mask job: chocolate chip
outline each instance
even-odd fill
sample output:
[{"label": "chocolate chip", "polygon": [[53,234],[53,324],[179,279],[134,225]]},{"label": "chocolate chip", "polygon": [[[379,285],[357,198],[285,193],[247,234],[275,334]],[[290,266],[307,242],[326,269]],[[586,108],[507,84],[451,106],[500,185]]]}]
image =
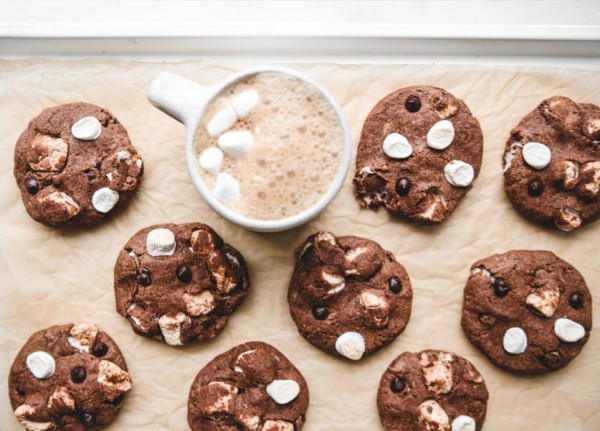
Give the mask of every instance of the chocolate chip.
[{"label": "chocolate chip", "polygon": [[407,98],[405,102],[405,107],[409,112],[414,113],[419,111],[421,107],[421,103],[420,99],[416,96],[412,95]]},{"label": "chocolate chip", "polygon": [[397,182],[395,187],[396,191],[399,196],[406,196],[410,193],[411,185],[410,181],[406,178],[402,178],[397,181]]},{"label": "chocolate chip", "polygon": [[575,309],[579,309],[583,307],[584,303],[584,298],[582,294],[580,293],[574,293],[570,296],[569,301],[569,303],[571,307]]},{"label": "chocolate chip", "polygon": [[71,378],[74,383],[82,383],[86,378],[86,372],[84,368],[79,366],[74,368],[71,372]]},{"label": "chocolate chip", "polygon": [[372,192],[380,190],[384,187],[386,183],[385,179],[384,179],[376,174],[371,174],[362,179],[362,184],[366,191]]},{"label": "chocolate chip", "polygon": [[503,280],[499,279],[495,279],[493,283],[493,287],[495,295],[499,297],[503,297],[507,295],[509,293],[510,289],[506,283]]},{"label": "chocolate chip", "polygon": [[141,285],[146,286],[150,285],[151,283],[151,272],[148,268],[142,267],[139,271],[138,281]]},{"label": "chocolate chip", "polygon": [[96,418],[94,414],[88,412],[84,412],[81,416],[81,422],[82,422],[84,426],[88,427],[93,426],[96,422]]},{"label": "chocolate chip", "polygon": [[115,398],[111,401],[109,402],[113,405],[118,406],[123,402],[124,398],[124,394],[122,394]]},{"label": "chocolate chip", "polygon": [[401,392],[405,389],[406,385],[405,381],[403,378],[397,377],[392,380],[392,381],[390,386],[393,393],[399,393]]},{"label": "chocolate chip", "polygon": [[108,351],[108,347],[105,343],[101,342],[97,342],[93,347],[92,351],[93,355],[97,357],[101,357],[105,355]]},{"label": "chocolate chip", "polygon": [[397,294],[401,292],[402,288],[402,284],[400,279],[396,277],[391,277],[388,281],[388,286],[389,288],[392,292]]},{"label": "chocolate chip", "polygon": [[544,185],[541,180],[537,179],[532,179],[528,184],[528,191],[529,195],[533,197],[537,197],[541,196],[544,190]]},{"label": "chocolate chip", "polygon": [[190,268],[186,266],[182,266],[177,269],[176,273],[177,277],[181,282],[186,283],[190,283],[192,278],[192,272]]},{"label": "chocolate chip", "polygon": [[315,319],[320,320],[324,320],[328,317],[329,313],[329,310],[325,307],[317,306],[312,309],[312,313]]},{"label": "chocolate chip", "polygon": [[560,353],[557,351],[553,351],[547,353],[543,355],[541,359],[544,364],[550,367],[555,367],[560,364],[562,358],[561,357]]},{"label": "chocolate chip", "polygon": [[86,176],[88,180],[90,183],[94,182],[97,178],[97,174],[95,170],[91,169],[87,169],[82,172],[86,175]]},{"label": "chocolate chip", "polygon": [[39,191],[39,183],[34,179],[30,179],[26,180],[25,185],[26,189],[29,194],[34,195]]},{"label": "chocolate chip", "polygon": [[243,393],[245,392],[245,388],[243,387],[237,387],[238,393],[239,394]]}]

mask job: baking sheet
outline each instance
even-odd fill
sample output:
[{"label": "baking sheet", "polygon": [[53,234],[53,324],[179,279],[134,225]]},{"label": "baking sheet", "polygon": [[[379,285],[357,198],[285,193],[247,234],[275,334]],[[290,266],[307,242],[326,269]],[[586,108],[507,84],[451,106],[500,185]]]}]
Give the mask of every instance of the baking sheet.
[{"label": "baking sheet", "polygon": [[[2,430],[21,430],[7,399],[7,372],[16,354],[31,332],[53,324],[92,320],[109,333],[122,348],[135,385],[111,430],[186,430],[187,396],[194,375],[214,356],[244,341],[259,340],[269,342],[286,354],[302,372],[309,385],[311,401],[305,431],[338,430],[350,431],[381,430],[375,402],[380,375],[400,352],[436,348],[454,351],[472,361],[484,376],[490,393],[485,430],[600,430],[600,346],[598,318],[584,351],[565,370],[535,378],[516,377],[494,367],[465,339],[460,326],[462,292],[471,264],[479,258],[516,248],[552,250],[581,270],[594,296],[594,312],[600,300],[600,269],[599,260],[600,221],[568,235],[536,227],[515,214],[502,190],[501,154],[510,129],[543,99],[558,93],[578,100],[600,104],[600,69],[534,68],[435,65],[373,65],[291,64],[326,86],[343,106],[356,145],[365,116],[378,100],[397,88],[418,84],[439,85],[465,101],[481,123],[485,139],[482,171],[473,188],[449,219],[442,226],[421,226],[390,218],[385,211],[360,210],[351,190],[352,168],[339,195],[317,220],[285,233],[259,235],[231,225],[212,212],[195,192],[184,168],[184,128],[146,102],[147,85],[160,71],[173,71],[208,85],[251,63],[221,63],[202,61],[167,63],[98,60],[76,61],[26,60],[0,62],[0,355],[0,421]],[[133,334],[127,321],[114,311],[113,268],[119,250],[134,232],[155,222],[207,222],[247,257],[253,286],[246,301],[216,340],[177,349]],[[46,107],[74,101],[87,101],[110,109],[124,125],[145,160],[145,180],[137,197],[120,216],[94,229],[66,233],[42,227],[27,216],[12,174],[14,144],[29,120]],[[293,248],[310,234],[320,229],[372,238],[391,251],[408,270],[414,289],[413,313],[406,331],[385,349],[357,363],[336,359],[311,346],[298,334],[287,309],[287,284],[293,268]]]}]

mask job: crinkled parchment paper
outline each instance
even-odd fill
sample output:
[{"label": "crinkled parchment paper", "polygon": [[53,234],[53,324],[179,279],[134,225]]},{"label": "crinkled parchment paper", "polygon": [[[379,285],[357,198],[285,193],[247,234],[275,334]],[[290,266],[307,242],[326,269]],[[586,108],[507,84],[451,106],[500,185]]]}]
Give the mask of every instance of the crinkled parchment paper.
[{"label": "crinkled parchment paper", "polygon": [[[418,84],[439,85],[466,101],[483,128],[485,139],[482,171],[472,190],[442,226],[421,226],[390,218],[385,211],[360,210],[351,190],[352,168],[339,195],[321,216],[311,223],[283,234],[256,234],[231,225],[212,212],[194,190],[184,167],[184,128],[146,102],[146,88],[159,71],[173,71],[208,85],[249,64],[223,64],[211,62],[159,63],[123,61],[26,61],[0,61],[0,298],[0,429],[22,430],[12,414],[7,395],[7,373],[15,355],[30,334],[49,325],[87,320],[97,322],[123,349],[135,386],[111,430],[186,430],[187,395],[194,376],[212,357],[244,341],[261,340],[273,344],[292,360],[308,381],[311,401],[305,430],[381,430],[376,408],[376,394],[380,377],[390,362],[401,352],[432,348],[449,349],[471,360],[485,377],[490,394],[485,430],[600,430],[600,318],[596,318],[590,340],[579,357],[562,371],[535,378],[517,377],[495,368],[465,339],[460,326],[462,294],[471,263],[480,258],[512,249],[549,249],[580,269],[594,295],[596,312],[600,303],[600,221],[568,235],[534,226],[515,214],[502,190],[501,154],[510,129],[544,98],[560,94],[582,101],[600,104],[600,70],[432,65],[293,65],[326,86],[343,106],[356,145],[365,116],[378,100],[397,88]],[[113,268],[118,252],[132,234],[151,223],[192,221],[207,222],[245,255],[250,267],[252,287],[245,304],[234,314],[225,330],[213,341],[177,349],[133,334],[127,321],[116,313],[113,294]],[[144,157],[146,173],[139,195],[122,214],[99,227],[83,231],[60,232],[35,223],[25,212],[12,174],[14,144],[29,120],[46,107],[74,101],[87,101],[110,109],[127,128],[131,138]],[[293,248],[309,234],[326,228],[339,235],[352,234],[372,238],[394,253],[409,272],[414,288],[413,314],[405,332],[388,347],[357,364],[333,358],[308,344],[297,332],[288,311],[286,292],[293,265]]]}]

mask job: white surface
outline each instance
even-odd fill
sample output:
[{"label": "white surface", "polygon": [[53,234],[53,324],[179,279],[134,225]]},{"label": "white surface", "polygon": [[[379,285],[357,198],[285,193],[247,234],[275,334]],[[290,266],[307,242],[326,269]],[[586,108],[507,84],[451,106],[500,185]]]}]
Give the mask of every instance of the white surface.
[{"label": "white surface", "polygon": [[600,2],[580,0],[520,1],[352,1],[113,1],[90,0],[85,1],[0,0],[0,57],[57,56],[70,57],[85,56],[124,57],[140,59],[223,58],[251,58],[257,61],[304,61],[327,60],[339,62],[373,61],[378,62],[413,62],[532,64],[563,64],[581,65],[600,64]]},{"label": "white surface", "polygon": [[318,1],[99,1],[3,0],[1,20],[1,35],[54,37],[65,36],[231,36],[247,35],[258,36],[330,36],[473,37],[527,39],[598,39],[600,11],[600,3],[595,1],[533,1],[529,0],[485,1]]}]

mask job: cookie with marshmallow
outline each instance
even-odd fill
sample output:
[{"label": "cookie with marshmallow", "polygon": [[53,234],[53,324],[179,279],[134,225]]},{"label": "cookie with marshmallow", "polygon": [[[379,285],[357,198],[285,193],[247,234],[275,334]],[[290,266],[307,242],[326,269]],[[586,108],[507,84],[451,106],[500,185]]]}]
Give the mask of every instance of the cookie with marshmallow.
[{"label": "cookie with marshmallow", "polygon": [[307,239],[296,251],[296,265],[288,290],[288,301],[292,317],[301,335],[314,346],[332,355],[356,362],[392,342],[405,328],[411,315],[412,289],[407,272],[391,253],[372,240],[353,236],[336,237],[328,232],[318,232]]},{"label": "cookie with marshmallow", "polygon": [[188,401],[188,422],[192,431],[203,431],[208,429],[216,431],[227,431],[235,429],[262,431],[300,431],[305,423],[309,400],[309,394],[306,382],[302,375],[283,353],[268,344],[261,342],[249,342],[237,346],[217,356],[198,373],[190,389]]},{"label": "cookie with marshmallow", "polygon": [[526,115],[512,131],[506,145],[503,157],[504,179],[504,189],[514,208],[526,218],[538,224],[568,232],[576,230],[582,226],[600,218],[600,107],[587,103],[578,103],[566,97],[554,96],[541,102],[533,111]]},{"label": "cookie with marshmallow", "polygon": [[202,223],[186,223],[182,224],[164,224],[147,227],[134,234],[119,253],[114,272],[114,286],[117,311],[128,320],[133,330],[140,335],[165,342],[170,345],[177,346],[213,338],[226,326],[229,318],[245,299],[250,285],[247,266],[243,256],[232,246],[224,242],[212,228]]},{"label": "cookie with marshmallow", "polygon": [[99,223],[126,206],[133,198],[140,186],[143,176],[143,161],[138,151],[134,148],[124,127],[110,112],[98,106],[79,102],[47,108],[31,121],[19,138],[15,148],[14,173],[26,210],[33,219],[47,226],[62,228],[89,226]]},{"label": "cookie with marshmallow", "polygon": [[5,430],[18,421],[27,430],[45,431],[80,430],[106,426],[114,420],[132,387],[132,381],[124,359],[118,347],[110,337],[92,322],[52,326],[33,334],[18,353],[12,365],[8,378],[9,396],[16,420],[2,420]]},{"label": "cookie with marshmallow", "polygon": [[477,431],[482,429],[486,414],[487,402],[489,395],[483,377],[469,361],[453,353],[439,350],[425,350],[417,353],[404,352],[389,365],[381,379],[377,397],[377,405],[380,419],[385,431]]},{"label": "cookie with marshmallow", "polygon": [[515,250],[502,254],[492,255],[473,264],[465,289],[462,316],[462,327],[468,339],[498,367],[519,374],[541,374],[557,370],[566,366],[580,353],[587,341],[592,327],[592,297],[583,277],[574,267],[549,251],[529,250]]},{"label": "cookie with marshmallow", "polygon": [[440,223],[450,215],[472,186],[479,173],[482,161],[483,139],[481,128],[465,103],[441,88],[426,86],[415,86],[395,91],[378,102],[365,120],[358,148],[354,181],[355,193],[361,206],[374,209],[384,207],[392,214],[425,223]]}]

